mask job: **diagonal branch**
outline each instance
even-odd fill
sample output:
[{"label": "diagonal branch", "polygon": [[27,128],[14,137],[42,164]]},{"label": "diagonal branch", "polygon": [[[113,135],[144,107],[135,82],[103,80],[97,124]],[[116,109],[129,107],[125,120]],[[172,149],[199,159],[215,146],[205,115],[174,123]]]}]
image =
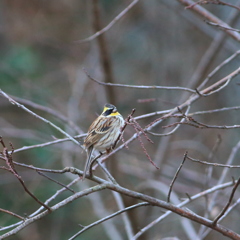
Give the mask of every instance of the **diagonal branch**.
[{"label": "diagonal branch", "polygon": [[[99,184],[101,185],[94,186],[90,188],[76,193],[60,202],[51,207],[52,211],[56,211],[56,210],[65,206],[65,205],[70,203],[76,199],[80,198],[80,197],[88,195],[95,192],[100,191],[106,188],[106,185],[104,184]],[[27,219],[20,225],[8,232],[0,236],[0,239],[4,239],[10,236],[15,234],[30,224],[44,217],[50,213],[48,210],[45,210],[37,215]]]},{"label": "diagonal branch", "polygon": [[19,181],[23,187],[26,192],[37,202],[41,205],[45,207],[49,212],[51,212],[51,208],[42,202],[36,197],[35,198],[34,194],[29,191],[25,184],[23,180],[16,170],[13,162],[12,155],[14,151],[12,144],[9,144],[12,146],[12,150],[11,154],[8,153],[8,149],[6,148],[2,138],[0,136],[0,143],[1,143],[3,147],[3,151],[2,153],[8,167],[8,169]]},{"label": "diagonal branch", "polygon": [[56,180],[48,176],[40,171],[37,171],[38,174],[50,180],[51,181],[52,181],[61,186],[65,188],[71,192],[74,193],[76,192],[67,186]]},{"label": "diagonal branch", "polygon": [[75,43],[81,43],[88,42],[93,40],[107,31],[116,23],[130,10],[133,6],[137,4],[139,0],[133,0],[135,1],[131,1],[133,2],[131,3],[121,12],[106,26],[100,30],[98,31],[94,34],[93,35],[82,40],[75,41]]},{"label": "diagonal branch", "polygon": [[175,175],[170,185],[170,186],[167,198],[167,202],[170,202],[170,196],[172,191],[173,185],[175,181],[176,180],[179,173],[187,157],[188,152],[186,151],[184,155],[184,157],[182,161],[182,162],[177,170]]},{"label": "diagonal branch", "polygon": [[3,212],[18,218],[24,221],[26,219],[17,214],[7,210],[0,208],[0,212]]},{"label": "diagonal branch", "polygon": [[[191,0],[177,0],[180,2],[184,5],[188,7],[191,6],[191,10],[195,11],[197,13],[201,16],[202,16],[212,22],[223,25],[225,27],[229,27],[229,25],[225,23],[225,22],[218,18],[214,15],[204,8],[198,5],[195,5],[195,2]],[[233,38],[238,41],[240,41],[240,34],[239,34],[235,32],[226,30],[226,33]]]},{"label": "diagonal branch", "polygon": [[238,29],[233,28],[229,27],[226,27],[219,24],[214,23],[209,21],[204,21],[209,25],[214,26],[224,30],[234,31],[240,33],[240,30]]},{"label": "diagonal branch", "polygon": [[97,225],[114,217],[120,214],[133,209],[136,208],[143,206],[146,206],[150,204],[146,202],[141,202],[143,203],[140,203],[133,205],[129,207],[127,207],[112,214],[95,222],[92,223],[87,226],[86,226],[80,231],[70,238],[67,240],[72,240],[74,239],[82,233],[91,228]]},{"label": "diagonal branch", "polygon": [[230,196],[229,199],[228,203],[226,205],[220,213],[215,219],[212,224],[215,225],[216,225],[219,219],[223,216],[224,216],[225,213],[229,207],[231,203],[236,190],[240,183],[240,177],[236,183],[233,188]]},{"label": "diagonal branch", "polygon": [[32,111],[28,109],[28,108],[21,104],[16,101],[3,91],[0,88],[0,94],[8,100],[11,104],[15,105],[20,108],[37,118],[48,124],[67,137],[73,142],[79,146],[81,146],[81,145],[77,140],[72,137],[67,133],[57,126],[50,121],[38,115]]}]

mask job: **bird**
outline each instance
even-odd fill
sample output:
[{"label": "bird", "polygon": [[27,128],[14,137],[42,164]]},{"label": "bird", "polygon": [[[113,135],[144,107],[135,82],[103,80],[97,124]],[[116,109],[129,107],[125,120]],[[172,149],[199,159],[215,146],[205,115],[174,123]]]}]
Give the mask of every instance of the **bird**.
[{"label": "bird", "polygon": [[101,154],[105,149],[108,154],[111,151],[113,146],[121,133],[123,127],[125,122],[122,116],[114,105],[107,103],[104,106],[103,111],[100,116],[97,117],[90,126],[86,137],[84,141],[84,146],[87,151],[87,158],[84,169],[82,180],[84,180],[88,171],[89,171],[92,164],[92,159],[91,161],[93,150],[98,150]]}]

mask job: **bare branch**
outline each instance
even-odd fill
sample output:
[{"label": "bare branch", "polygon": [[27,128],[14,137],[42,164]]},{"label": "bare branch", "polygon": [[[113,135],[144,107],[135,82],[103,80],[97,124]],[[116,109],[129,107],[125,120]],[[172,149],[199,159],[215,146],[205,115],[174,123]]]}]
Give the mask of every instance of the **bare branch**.
[{"label": "bare branch", "polygon": [[[97,191],[98,191],[102,190],[106,188],[106,186],[105,184],[102,184],[86,189],[80,192],[78,192],[71,196],[58,203],[51,207],[51,210],[54,211],[65,206],[65,205],[70,203],[76,199],[80,198],[80,197],[88,195]],[[44,210],[46,211],[42,212],[35,216],[30,218],[26,219],[23,223],[12,230],[0,236],[3,239],[15,234],[30,224],[42,218],[50,213],[48,210]]]},{"label": "bare branch", "polygon": [[240,50],[237,51],[229,57],[226,59],[220,64],[216,67],[215,67],[213,71],[208,74],[208,75],[204,80],[198,87],[198,89],[200,89],[205,86],[210,79],[222,68],[226,65],[230,63],[233,60],[239,56],[240,52]]},{"label": "bare branch", "polygon": [[[52,145],[59,143],[66,142],[66,141],[70,141],[70,139],[68,138],[64,138],[62,139],[58,139],[51,141],[39,144],[29,146],[25,146],[21,148],[17,149],[15,149],[15,153],[28,150],[38,148],[40,148]],[[82,138],[86,136],[87,134],[85,133],[80,135],[74,136],[75,140],[76,139]]]},{"label": "bare branch", "polygon": [[170,185],[168,194],[167,198],[167,202],[170,202],[170,198],[174,182],[175,182],[180,171],[186,159],[188,152],[186,151],[184,155],[184,157],[181,164],[180,165],[176,172],[172,181]]},{"label": "bare branch", "polygon": [[58,127],[50,121],[38,115],[32,111],[27,108],[23,105],[17,102],[7,94],[0,89],[0,94],[6,98],[11,104],[15,105],[20,108],[37,118],[48,124],[67,137],[73,142],[79,146],[81,146],[81,144],[67,133],[60,128]]},{"label": "bare branch", "polygon": [[186,116],[190,117],[189,116],[197,115],[210,114],[218,112],[229,111],[236,110],[240,110],[240,106],[237,106],[233,107],[226,107],[218,109],[215,109],[203,111],[199,111],[191,113],[190,113]]},{"label": "bare branch", "polygon": [[236,9],[240,11],[240,8],[232,4],[226,3],[222,1],[218,0],[200,0],[190,6],[186,7],[186,9],[189,9],[193,7],[198,4],[201,5],[210,4],[223,5],[231,7]]},{"label": "bare branch", "polygon": [[122,136],[125,129],[128,124],[132,118],[133,114],[135,113],[136,109],[132,109],[132,111],[125,120],[124,126],[122,127],[121,132],[117,139],[112,147],[114,149],[116,146],[118,142]]},{"label": "bare branch", "polygon": [[210,4],[223,5],[234,8],[240,11],[240,8],[238,6],[228,3],[218,0],[205,0],[203,1],[199,1],[198,4]]},{"label": "bare branch", "polygon": [[99,165],[105,174],[108,178],[113,184],[117,184],[118,186],[118,183],[117,182],[111,174],[106,167],[105,168],[101,162],[97,160],[98,165]]},{"label": "bare branch", "polygon": [[70,191],[70,192],[75,193],[75,191],[71,189],[67,186],[63,184],[56,180],[54,180],[54,179],[39,171],[37,171],[38,174],[45,177],[46,178],[52,181],[65,188]]},{"label": "bare branch", "polygon": [[[209,189],[205,190],[204,191],[190,197],[187,193],[188,198],[176,206],[181,207],[182,207],[188,203],[193,201],[201,197],[205,196],[209,194],[217,191],[221,189],[223,189],[229,187],[233,185],[232,182],[228,182],[228,183],[217,185]],[[133,240],[135,240],[141,236],[141,235],[154,226],[158,223],[160,222],[168,216],[174,212],[168,211],[162,215],[149,224],[143,228],[134,236]]]},{"label": "bare branch", "polygon": [[123,84],[109,83],[105,83],[97,80],[90,76],[90,75],[84,68],[84,70],[86,74],[89,78],[91,80],[101,85],[107,86],[118,87],[130,88],[141,89],[158,89],[173,90],[177,90],[186,91],[191,93],[195,93],[195,90],[194,90],[187,88],[177,86],[170,87],[172,86],[155,86],[137,85],[129,85]]},{"label": "bare branch", "polygon": [[129,123],[135,130],[137,134],[138,141],[140,142],[140,145],[148,159],[151,163],[156,169],[160,169],[156,165],[152,160],[146,149],[139,133],[142,133],[149,142],[153,143],[153,142],[146,134],[144,130],[138,123],[135,119],[130,116],[131,122],[132,123]]},{"label": "bare branch", "polygon": [[191,117],[186,117],[187,121],[188,122],[182,122],[184,121],[179,122],[175,122],[175,123],[164,126],[161,128],[167,128],[172,127],[174,126],[183,124],[192,126],[198,128],[202,129],[206,128],[221,129],[229,129],[240,128],[240,125],[234,125],[230,126],[222,125],[224,126],[214,125],[209,125],[202,123],[198,121],[197,121]]},{"label": "bare branch", "polygon": [[12,150],[11,154],[9,154],[7,148],[6,148],[3,140],[0,136],[0,142],[4,148],[2,153],[5,159],[5,161],[7,165],[9,170],[19,181],[23,187],[26,192],[37,202],[41,205],[45,207],[49,212],[51,212],[51,208],[39,200],[34,194],[29,191],[25,184],[23,180],[16,170],[14,164],[12,157],[12,155],[14,151],[12,144],[10,144],[12,148]]},{"label": "bare branch", "polygon": [[214,23],[209,21],[204,21],[209,25],[214,26],[224,30],[234,31],[240,33],[240,30],[238,29],[233,28],[229,27],[226,27],[219,24]]},{"label": "bare branch", "polygon": [[25,218],[24,218],[17,214],[7,210],[0,208],[0,211],[8,214],[18,218],[24,221],[25,221]]},{"label": "bare branch", "polygon": [[203,164],[212,166],[216,167],[220,167],[233,168],[240,168],[240,165],[229,165],[216,163],[212,163],[196,159],[195,159],[191,157],[187,156],[187,159],[192,160],[190,161],[197,162]]},{"label": "bare branch", "polygon": [[[210,21],[215,23],[220,24],[226,27],[229,27],[229,25],[228,25],[224,22],[208,11],[202,7],[194,4],[196,3],[191,0],[177,0],[188,7],[191,6],[191,10],[195,11],[197,13]],[[233,38],[238,41],[240,41],[240,35],[238,33],[230,31],[226,31],[227,34]]]},{"label": "bare branch", "polygon": [[159,115],[166,114],[172,111],[174,109],[172,109],[168,110],[158,111],[142,115],[135,117],[136,120],[138,120],[150,117]]},{"label": "bare branch", "polygon": [[136,208],[143,206],[146,206],[150,204],[146,202],[141,202],[143,203],[139,203],[126,208],[118,211],[110,215],[95,222],[90,224],[91,225],[86,226],[80,231],[70,238],[67,240],[72,240],[74,239],[82,233],[91,228],[105,221],[107,221],[107,220],[112,218],[122,213],[133,209]]},{"label": "bare branch", "polygon": [[212,224],[215,225],[216,225],[218,221],[225,213],[229,207],[229,206],[231,203],[236,190],[240,183],[240,177],[237,182],[235,184],[233,188],[230,196],[229,199],[228,203],[226,205],[220,213],[215,219]]},{"label": "bare branch", "polygon": [[36,109],[43,111],[52,115],[66,123],[73,128],[74,128],[75,131],[79,133],[83,133],[83,131],[75,124],[69,119],[65,116],[56,110],[50,108],[36,103],[26,99],[20,98],[15,96],[9,95],[12,98],[20,103],[24,104],[33,108]]},{"label": "bare branch", "polygon": [[132,8],[135,4],[137,4],[139,0],[133,0],[135,1],[131,1],[133,2],[127,6],[129,7],[127,7],[114,18],[107,26],[102,29],[91,36],[82,40],[78,40],[74,42],[76,43],[81,43],[88,42],[93,40],[102,34],[107,31],[118,21]]}]

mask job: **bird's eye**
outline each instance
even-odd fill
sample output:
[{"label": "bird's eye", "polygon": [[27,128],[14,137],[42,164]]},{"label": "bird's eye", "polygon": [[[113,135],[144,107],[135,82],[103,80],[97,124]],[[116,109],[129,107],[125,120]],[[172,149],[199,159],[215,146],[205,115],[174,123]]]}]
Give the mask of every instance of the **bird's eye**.
[{"label": "bird's eye", "polygon": [[113,111],[112,107],[111,109],[107,109],[104,113],[103,115],[106,116],[110,115]]}]

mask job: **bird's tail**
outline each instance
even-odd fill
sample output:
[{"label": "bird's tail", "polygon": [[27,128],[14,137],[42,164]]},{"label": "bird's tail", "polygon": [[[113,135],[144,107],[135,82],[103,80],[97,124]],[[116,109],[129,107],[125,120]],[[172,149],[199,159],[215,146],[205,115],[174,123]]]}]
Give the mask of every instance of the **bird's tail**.
[{"label": "bird's tail", "polygon": [[87,173],[90,167],[91,163],[91,158],[93,150],[93,146],[91,146],[88,148],[87,155],[87,159],[85,165],[83,174],[82,179],[83,180],[84,180]]}]

